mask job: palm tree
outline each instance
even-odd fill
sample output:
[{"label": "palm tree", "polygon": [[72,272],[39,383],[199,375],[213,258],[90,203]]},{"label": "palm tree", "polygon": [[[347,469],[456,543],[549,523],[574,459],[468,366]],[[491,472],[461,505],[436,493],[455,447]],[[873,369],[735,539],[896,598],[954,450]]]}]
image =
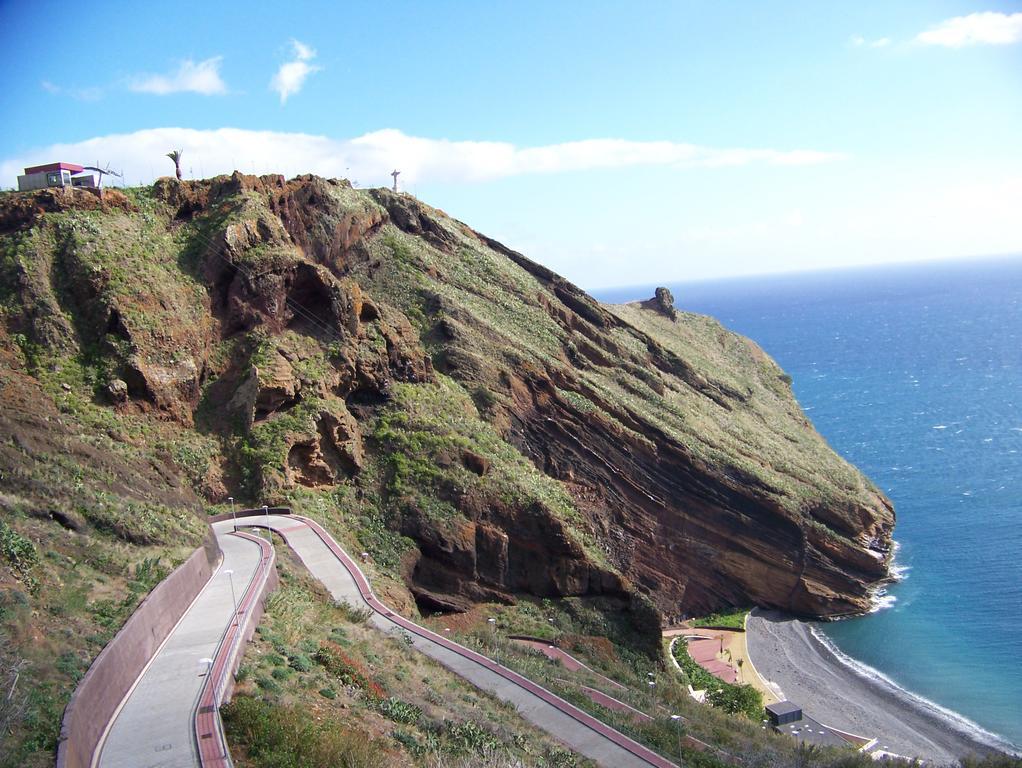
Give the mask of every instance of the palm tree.
[{"label": "palm tree", "polygon": [[180,161],[183,153],[182,150],[175,150],[165,155],[174,162],[176,177],[178,180],[182,180]]}]

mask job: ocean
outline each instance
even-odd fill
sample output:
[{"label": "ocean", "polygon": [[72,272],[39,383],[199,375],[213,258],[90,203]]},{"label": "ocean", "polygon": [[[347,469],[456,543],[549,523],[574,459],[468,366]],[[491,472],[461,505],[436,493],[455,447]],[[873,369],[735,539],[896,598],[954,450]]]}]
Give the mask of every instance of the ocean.
[{"label": "ocean", "polygon": [[[730,329],[754,339],[792,376],[794,393],[810,419],[834,449],[858,467],[893,500],[896,511],[897,571],[903,576],[879,599],[876,611],[864,617],[819,624],[817,628],[864,674],[883,674],[901,687],[1022,746],[1022,258],[944,262],[690,283],[669,284],[677,308],[713,316]],[[595,291],[598,299],[613,303],[651,297],[654,285]]]}]

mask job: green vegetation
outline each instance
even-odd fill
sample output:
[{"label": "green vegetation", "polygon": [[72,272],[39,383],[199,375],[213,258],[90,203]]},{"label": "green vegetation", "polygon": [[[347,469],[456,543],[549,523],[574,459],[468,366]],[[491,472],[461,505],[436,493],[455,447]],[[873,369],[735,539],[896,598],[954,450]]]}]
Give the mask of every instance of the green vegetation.
[{"label": "green vegetation", "polygon": [[763,716],[763,707],[762,694],[749,684],[733,684],[727,683],[714,676],[700,666],[692,659],[687,650],[687,645],[682,639],[672,643],[671,651],[693,688],[707,690],[706,700],[712,706],[730,714],[742,714],[754,721],[758,722]]},{"label": "green vegetation", "polygon": [[224,708],[222,713],[227,737],[233,750],[241,749],[239,763],[268,768],[375,768],[383,764],[379,743],[347,725],[339,713],[316,719],[311,718],[302,709],[244,695],[238,697]]},{"label": "green vegetation", "polygon": [[170,543],[182,528],[197,530],[199,526],[193,514],[143,502],[127,502],[111,497],[105,498],[99,497],[92,504],[81,506],[77,511],[100,531],[111,534],[129,543],[141,545]]},{"label": "green vegetation", "polygon": [[749,612],[748,609],[738,609],[731,611],[714,613],[704,617],[694,619],[690,622],[693,627],[723,628],[740,630],[744,630],[744,625],[745,619]]},{"label": "green vegetation", "polygon": [[398,384],[393,387],[390,400],[378,419],[372,436],[382,455],[386,473],[385,497],[391,514],[399,518],[405,510],[411,509],[440,525],[461,516],[451,501],[454,497],[471,495],[492,500],[494,505],[524,509],[538,504],[556,519],[566,524],[593,562],[612,568],[591,535],[583,530],[581,518],[564,486],[540,471],[500,436],[495,428],[481,419],[473,399],[459,383],[439,373],[435,384]]},{"label": "green vegetation", "polygon": [[330,643],[321,646],[316,653],[314,658],[330,675],[342,684],[352,686],[360,689],[373,699],[379,700],[385,695],[382,687],[370,678],[368,673],[359,662],[349,656],[336,644]]},{"label": "green vegetation", "polygon": [[0,520],[0,559],[6,562],[16,577],[33,592],[39,584],[32,575],[32,571],[39,562],[39,555],[31,541],[17,532],[5,520]]}]

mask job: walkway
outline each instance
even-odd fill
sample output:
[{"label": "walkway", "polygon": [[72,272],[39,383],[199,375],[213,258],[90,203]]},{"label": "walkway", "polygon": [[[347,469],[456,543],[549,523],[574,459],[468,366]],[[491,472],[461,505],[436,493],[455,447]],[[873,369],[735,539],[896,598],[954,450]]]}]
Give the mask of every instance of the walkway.
[{"label": "walkway", "polygon": [[602,765],[617,768],[673,768],[674,764],[522,676],[465,647],[417,625],[395,613],[375,598],[365,577],[357,565],[322,527],[307,518],[283,515],[240,517],[238,523],[248,526],[269,526],[283,537],[313,575],[323,583],[334,598],[356,605],[368,605],[374,612],[369,621],[383,632],[406,634],[416,648],[475,685],[501,699],[514,704],[523,717],[571,748]]},{"label": "walkway", "polygon": [[550,659],[558,662],[568,670],[574,672],[584,669],[605,684],[611,687],[621,690],[626,690],[625,686],[597,672],[587,665],[557,646],[545,641],[521,637],[511,637],[512,642],[521,646],[531,648],[540,652]]},{"label": "walkway", "polygon": [[[234,635],[232,584],[242,613],[251,599],[249,588],[256,576],[266,572],[260,566],[264,559],[264,547],[251,536],[230,534],[231,525],[214,526],[223,555],[222,563],[167,638],[123,702],[100,748],[97,764],[100,768],[192,768],[200,765],[196,734],[196,710],[205,687],[209,665],[199,661],[218,657],[214,675],[219,675],[235,650],[228,641],[223,655],[218,654],[227,629]],[[223,752],[217,731],[211,739],[203,739],[203,753]],[[228,766],[229,761],[216,761]]]},{"label": "walkway", "polygon": [[[680,638],[698,638],[687,640],[689,655],[702,667],[719,679],[729,683],[745,683],[751,685],[761,693],[765,704],[775,703],[784,699],[784,695],[778,686],[762,677],[749,656],[746,631],[690,627],[684,624],[664,630],[663,637],[673,640]],[[721,651],[722,643],[727,655]]]}]

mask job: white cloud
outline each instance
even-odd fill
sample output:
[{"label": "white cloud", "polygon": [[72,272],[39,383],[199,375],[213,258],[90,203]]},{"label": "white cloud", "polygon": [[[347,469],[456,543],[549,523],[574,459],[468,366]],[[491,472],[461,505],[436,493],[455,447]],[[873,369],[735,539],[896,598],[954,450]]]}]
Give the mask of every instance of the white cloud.
[{"label": "white cloud", "polygon": [[1022,41],[1022,13],[1007,14],[996,12],[982,12],[948,19],[928,30],[917,35],[916,41],[925,44],[956,48],[977,44],[1000,45],[1016,43]]},{"label": "white cloud", "polygon": [[288,97],[299,92],[310,75],[320,70],[321,67],[308,63],[318,55],[315,50],[297,40],[292,39],[293,59],[281,65],[277,72],[271,80],[270,88],[278,93],[282,104],[286,103]]},{"label": "white cloud", "polygon": [[227,93],[227,88],[219,73],[222,57],[218,56],[197,63],[189,59],[182,61],[176,71],[170,74],[141,74],[129,79],[129,88],[134,91],[159,95],[164,95],[181,92],[192,92],[204,95],[217,95]]},{"label": "white cloud", "polygon": [[309,46],[295,39],[292,39],[292,44],[295,58],[302,61],[308,61],[316,57],[316,51]]},{"label": "white cloud", "polygon": [[43,89],[48,93],[55,95],[66,95],[80,101],[97,101],[103,98],[106,89],[98,86],[94,86],[82,88],[66,88],[47,80],[43,80],[40,84]]},{"label": "white cloud", "polygon": [[853,35],[849,41],[852,46],[857,47],[884,48],[892,44],[892,40],[887,37],[883,37],[873,40],[868,40],[860,35]]},{"label": "white cloud", "polygon": [[177,128],[161,128],[98,137],[81,142],[54,145],[0,160],[0,185],[11,182],[26,165],[58,160],[111,162],[116,169],[124,169],[130,184],[148,182],[171,171],[164,154],[172,149],[182,149],[194,175],[210,176],[238,169],[248,173],[313,173],[359,180],[363,185],[389,185],[389,171],[401,169],[401,183],[434,182],[468,183],[503,177],[642,166],[684,167],[719,167],[757,164],[779,166],[813,165],[842,159],[840,154],[811,150],[717,148],[665,141],[634,141],[615,139],[592,139],[535,147],[519,147],[511,143],[491,141],[452,141],[411,136],[394,129],[379,130],[353,139],[336,139],[308,134],[234,129],[200,130]]}]

